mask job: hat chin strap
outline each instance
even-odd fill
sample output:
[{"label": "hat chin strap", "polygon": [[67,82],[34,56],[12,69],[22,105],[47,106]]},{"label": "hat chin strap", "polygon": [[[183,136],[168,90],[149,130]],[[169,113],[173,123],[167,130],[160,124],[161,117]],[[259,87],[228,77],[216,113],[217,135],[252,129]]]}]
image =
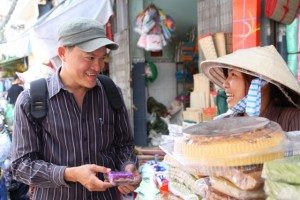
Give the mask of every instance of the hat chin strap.
[{"label": "hat chin strap", "polygon": [[246,96],[241,100],[232,108],[231,108],[233,111],[233,113],[247,113],[248,116],[258,116],[260,115],[261,101],[261,89],[267,82],[259,78],[255,78],[257,79],[253,79],[251,82],[247,96]]}]

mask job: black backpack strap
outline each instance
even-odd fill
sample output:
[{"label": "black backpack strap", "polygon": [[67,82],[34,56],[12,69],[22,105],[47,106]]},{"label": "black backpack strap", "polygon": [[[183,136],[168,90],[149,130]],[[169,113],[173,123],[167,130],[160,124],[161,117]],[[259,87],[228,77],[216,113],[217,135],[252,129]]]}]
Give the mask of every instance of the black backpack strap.
[{"label": "black backpack strap", "polygon": [[[28,108],[28,118],[32,124],[36,134],[40,142],[40,148],[42,149],[44,145],[43,134],[43,128],[42,123],[46,116],[48,111],[48,93],[46,80],[43,78],[30,82],[30,98]],[[41,154],[38,155],[42,158]]]},{"label": "black backpack strap", "polygon": [[42,120],[46,117],[48,110],[48,93],[46,80],[43,78],[30,82],[30,113],[32,117],[38,121],[42,122]]},{"label": "black backpack strap", "polygon": [[103,75],[99,75],[98,78],[100,82],[101,82],[104,87],[105,92],[107,96],[110,106],[115,110],[119,110],[123,105],[123,101],[119,91],[116,85],[113,81],[112,79],[111,79],[107,76]]}]

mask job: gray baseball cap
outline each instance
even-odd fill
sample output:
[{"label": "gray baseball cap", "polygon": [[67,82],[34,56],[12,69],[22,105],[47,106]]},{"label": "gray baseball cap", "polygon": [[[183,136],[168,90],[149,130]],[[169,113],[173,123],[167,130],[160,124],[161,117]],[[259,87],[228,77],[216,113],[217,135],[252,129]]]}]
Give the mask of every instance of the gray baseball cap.
[{"label": "gray baseball cap", "polygon": [[87,18],[75,18],[68,21],[60,26],[58,32],[58,40],[60,45],[67,46],[74,46],[74,45],[78,47],[82,50],[86,52],[91,52],[96,50],[104,46],[112,50],[118,49],[118,44],[108,39],[106,36],[104,28],[100,23],[95,20]]}]

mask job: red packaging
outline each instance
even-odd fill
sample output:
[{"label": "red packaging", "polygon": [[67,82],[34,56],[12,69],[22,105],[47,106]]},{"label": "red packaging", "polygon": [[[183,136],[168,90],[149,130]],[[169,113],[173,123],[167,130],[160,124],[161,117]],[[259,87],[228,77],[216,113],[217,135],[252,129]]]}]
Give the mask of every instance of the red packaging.
[{"label": "red packaging", "polygon": [[233,51],[240,49],[243,49],[258,46],[260,45],[260,28],[261,6],[261,0],[233,0],[232,7],[233,5],[233,34],[232,39]]}]

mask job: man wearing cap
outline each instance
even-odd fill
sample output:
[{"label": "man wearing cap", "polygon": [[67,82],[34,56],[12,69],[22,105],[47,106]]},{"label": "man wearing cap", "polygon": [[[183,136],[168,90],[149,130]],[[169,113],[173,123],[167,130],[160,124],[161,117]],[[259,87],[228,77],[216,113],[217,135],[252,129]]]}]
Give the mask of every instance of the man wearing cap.
[{"label": "man wearing cap", "polygon": [[[102,85],[97,78],[103,67],[107,48],[114,50],[118,48],[117,44],[106,38],[103,28],[95,19],[77,18],[69,21],[60,27],[58,33],[58,39],[59,43],[58,54],[62,61],[62,65],[53,76],[47,79],[47,83],[49,98],[47,115],[42,124],[42,146],[32,123],[28,118],[25,108],[29,100],[29,89],[22,92],[16,104],[13,139],[13,160],[12,167],[14,176],[19,180],[34,187],[33,199],[53,199],[57,200],[92,199],[103,199],[112,200],[119,199],[121,193],[126,194],[131,192],[139,185],[141,178],[137,170],[137,159],[133,151],[134,147],[133,137],[129,124],[128,116],[125,106],[116,112],[109,106],[108,99]],[[105,181],[103,175],[111,170],[116,171],[123,170],[133,172],[134,176],[134,183],[116,187],[112,184]]]}]

